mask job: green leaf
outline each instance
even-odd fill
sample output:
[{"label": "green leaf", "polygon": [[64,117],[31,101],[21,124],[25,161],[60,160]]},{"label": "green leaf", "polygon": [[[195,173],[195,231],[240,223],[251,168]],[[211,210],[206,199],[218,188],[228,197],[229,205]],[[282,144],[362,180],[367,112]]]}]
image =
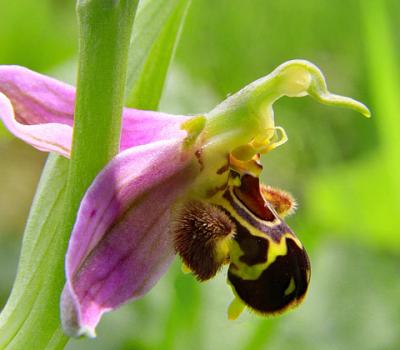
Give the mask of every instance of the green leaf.
[{"label": "green leaf", "polygon": [[[18,271],[11,295],[0,317],[0,349],[21,349],[21,344],[15,344],[17,333],[19,338],[24,336],[25,332],[31,330],[36,328],[39,321],[42,327],[46,327],[46,332],[36,332],[34,337],[30,339],[30,348],[35,349],[42,344],[46,344],[51,338],[55,345],[46,349],[56,349],[63,348],[67,341],[66,337],[60,332],[59,323],[58,305],[54,305],[54,300],[57,301],[59,297],[59,290],[47,287],[55,277],[48,273],[52,267],[49,263],[53,261],[57,255],[64,255],[65,239],[58,234],[60,219],[63,215],[65,191],[68,167],[68,160],[58,156],[50,155],[42,174],[32,206],[24,234]],[[52,302],[42,304],[42,315],[48,316],[42,319],[38,319],[38,313],[33,311],[37,301],[43,297]],[[27,326],[33,322],[34,328]]]},{"label": "green leaf", "polygon": [[157,110],[162,93],[169,66],[173,56],[179,37],[191,0],[142,0],[139,5],[134,25],[128,66],[127,91],[126,104],[130,107],[140,109]]}]

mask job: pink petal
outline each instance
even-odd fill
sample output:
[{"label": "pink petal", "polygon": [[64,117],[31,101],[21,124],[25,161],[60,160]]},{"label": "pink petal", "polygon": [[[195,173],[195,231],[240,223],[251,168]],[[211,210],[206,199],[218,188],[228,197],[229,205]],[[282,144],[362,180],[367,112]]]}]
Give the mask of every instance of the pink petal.
[{"label": "pink petal", "polygon": [[[75,100],[75,88],[67,84],[18,66],[0,66],[0,117],[8,129],[17,137],[37,148],[44,151],[56,152],[64,156],[69,157],[71,145],[73,119]],[[158,112],[124,109],[121,140],[121,151],[134,146],[153,142],[181,137],[186,133],[180,129],[181,123],[190,117],[176,116]]]},{"label": "pink petal", "polygon": [[40,150],[56,152],[64,156],[68,156],[72,137],[72,129],[75,91],[71,86],[31,71],[25,68],[16,66],[0,66],[0,117],[8,129],[16,136]]},{"label": "pink petal", "polygon": [[66,262],[67,285],[63,295],[61,307],[64,330],[71,335],[94,335],[94,330],[102,314],[115,308],[129,300],[142,296],[157,282],[169,265],[174,255],[172,240],[168,227],[171,213],[171,207],[191,182],[196,172],[190,165],[191,157],[181,151],[182,138],[134,147],[121,153],[111,161],[95,180],[87,192],[82,202],[69,245]]},{"label": "pink petal", "polygon": [[131,147],[150,143],[158,141],[178,138],[186,136],[186,131],[181,130],[181,124],[192,117],[187,116],[173,115],[160,112],[148,111],[124,108],[122,127],[120,150],[122,151]]}]

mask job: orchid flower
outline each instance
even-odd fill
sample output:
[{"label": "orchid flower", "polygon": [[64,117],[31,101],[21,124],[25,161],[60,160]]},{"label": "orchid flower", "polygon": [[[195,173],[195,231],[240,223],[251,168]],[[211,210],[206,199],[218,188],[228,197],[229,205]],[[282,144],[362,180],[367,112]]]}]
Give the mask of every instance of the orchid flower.
[{"label": "orchid flower", "polygon": [[[180,255],[185,266],[200,280],[206,280],[214,276],[223,264],[229,263],[228,281],[236,298],[228,310],[229,318],[236,318],[245,305],[262,314],[275,314],[298,304],[306,293],[310,276],[308,257],[301,243],[282,219],[293,207],[291,195],[260,185],[259,178],[262,169],[259,157],[285,142],[287,138],[285,131],[274,123],[273,103],[282,96],[299,97],[309,95],[321,103],[351,108],[369,117],[369,110],[358,101],[329,93],[323,75],[315,65],[303,60],[293,60],[279,66],[270,74],[250,84],[224,101],[208,113],[196,116],[178,116],[158,112],[124,109],[119,153],[98,175],[83,198],[72,233],[66,257],[66,283],[61,299],[61,317],[65,332],[72,336],[95,336],[95,328],[103,314],[147,293],[166,271],[176,252]],[[75,88],[18,66],[0,66],[0,118],[14,135],[42,151],[54,152],[70,158],[73,127]]]}]

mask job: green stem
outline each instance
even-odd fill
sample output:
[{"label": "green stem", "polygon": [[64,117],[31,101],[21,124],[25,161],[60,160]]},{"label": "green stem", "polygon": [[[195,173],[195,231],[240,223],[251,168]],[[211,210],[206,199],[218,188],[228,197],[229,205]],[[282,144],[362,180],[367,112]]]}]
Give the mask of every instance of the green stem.
[{"label": "green stem", "polygon": [[63,237],[67,238],[65,242],[65,249],[68,242],[69,234],[73,228],[82,197],[96,176],[104,167],[119,151],[121,125],[126,79],[129,43],[137,1],[129,0],[114,1],[104,0],[80,0],[77,7],[80,36],[80,51],[73,141],[71,158],[67,183],[66,196],[65,221],[62,227]]},{"label": "green stem", "polygon": [[62,349],[68,340],[60,328],[59,307],[59,298],[65,282],[64,273],[64,256],[81,198],[96,175],[118,151],[129,41],[137,1],[86,0],[78,2],[77,6],[80,31],[80,49],[78,83],[72,155],[67,176],[68,161],[59,157],[50,157],[46,165],[25,232],[18,274],[12,293],[0,317],[0,349]]},{"label": "green stem", "polygon": [[[70,211],[74,217],[83,194],[97,174],[118,151],[119,146],[121,123],[121,115],[124,98],[124,89],[126,78],[128,50],[135,9],[138,1],[127,0],[121,1],[99,0],[79,0],[77,8],[80,30],[80,51],[73,144],[68,186],[68,191],[70,198],[75,204],[76,208]],[[73,218],[70,222],[75,222]]]}]

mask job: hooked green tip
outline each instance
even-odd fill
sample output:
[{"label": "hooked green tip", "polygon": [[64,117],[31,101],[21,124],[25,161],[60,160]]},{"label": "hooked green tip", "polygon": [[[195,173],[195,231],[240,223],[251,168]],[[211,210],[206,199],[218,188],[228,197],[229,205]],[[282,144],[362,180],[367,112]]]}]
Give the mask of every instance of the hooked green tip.
[{"label": "hooked green tip", "polygon": [[342,107],[351,109],[356,111],[368,118],[370,118],[371,114],[368,108],[362,103],[351,98],[335,94],[329,93],[327,86],[324,76],[318,67],[311,63],[307,61],[301,60],[290,61],[292,65],[296,65],[303,68],[310,74],[311,78],[310,84],[307,89],[308,94],[319,102],[326,105]]},{"label": "hooked green tip", "polygon": [[322,94],[316,94],[312,91],[309,91],[309,95],[321,103],[328,105],[342,107],[351,109],[359,113],[368,118],[370,118],[371,114],[368,108],[362,103],[351,98],[339,95],[333,94],[327,91]]}]

